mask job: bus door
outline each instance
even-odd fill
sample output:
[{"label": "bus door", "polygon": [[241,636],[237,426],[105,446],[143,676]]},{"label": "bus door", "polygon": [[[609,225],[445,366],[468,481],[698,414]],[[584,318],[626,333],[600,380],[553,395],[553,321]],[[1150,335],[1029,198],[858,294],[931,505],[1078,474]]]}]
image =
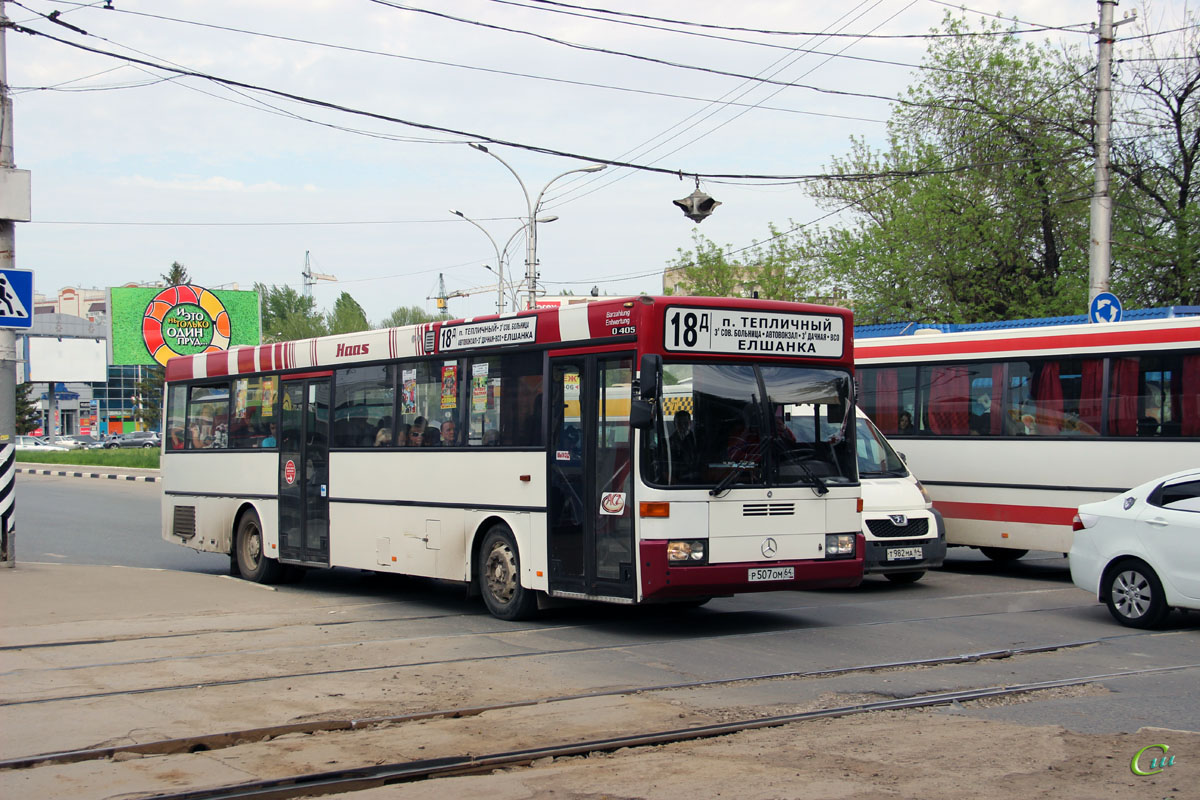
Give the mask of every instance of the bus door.
[{"label": "bus door", "polygon": [[279,559],[285,562],[329,566],[328,507],[328,468],[330,385],[329,377],[282,380],[281,394],[279,480]]},{"label": "bus door", "polygon": [[634,597],[635,583],[631,432],[628,418],[633,358],[631,354],[551,358],[550,423],[548,446],[548,519],[549,589],[605,597]]}]

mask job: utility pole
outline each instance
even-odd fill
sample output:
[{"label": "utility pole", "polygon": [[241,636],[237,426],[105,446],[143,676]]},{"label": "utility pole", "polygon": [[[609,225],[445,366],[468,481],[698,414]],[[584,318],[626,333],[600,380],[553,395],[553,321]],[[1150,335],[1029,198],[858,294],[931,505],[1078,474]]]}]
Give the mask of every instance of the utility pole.
[{"label": "utility pole", "polygon": [[1110,192],[1110,157],[1112,101],[1111,78],[1115,26],[1136,20],[1136,11],[1114,24],[1113,16],[1118,0],[1098,0],[1100,11],[1099,27],[1094,30],[1098,35],[1098,58],[1096,88],[1096,104],[1095,178],[1090,210],[1089,291],[1089,304],[1099,293],[1109,291],[1111,259],[1111,238],[1112,200]]},{"label": "utility pole", "polygon": [[[15,563],[15,433],[16,351],[16,332],[11,328],[0,328],[0,566],[13,567]],[[0,171],[14,168],[12,139],[13,135],[12,105],[7,86],[5,34],[9,23],[4,2],[0,0]],[[0,219],[0,269],[12,269],[15,264],[15,222],[11,219]]]}]

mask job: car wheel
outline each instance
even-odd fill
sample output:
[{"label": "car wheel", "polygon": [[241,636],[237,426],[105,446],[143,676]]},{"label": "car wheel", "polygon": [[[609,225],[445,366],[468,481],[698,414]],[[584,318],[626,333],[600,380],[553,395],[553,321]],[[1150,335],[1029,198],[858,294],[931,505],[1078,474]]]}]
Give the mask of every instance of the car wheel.
[{"label": "car wheel", "polygon": [[143,449],[149,449],[154,447],[156,446],[152,443],[148,442],[143,445],[142,444]]},{"label": "car wheel", "polygon": [[892,582],[900,584],[910,584],[919,581],[926,572],[923,570],[908,572],[893,572],[884,574],[885,578]]},{"label": "car wheel", "polygon": [[264,555],[261,524],[256,513],[247,511],[242,517],[238,525],[235,542],[235,555],[238,573],[243,579],[258,583],[269,584],[278,583],[283,576],[283,568],[277,560]]},{"label": "car wheel", "polygon": [[1121,624],[1129,627],[1147,629],[1160,626],[1169,613],[1161,583],[1152,569],[1140,561],[1128,559],[1118,563],[1109,569],[1102,583],[1101,593],[1112,616]]},{"label": "car wheel", "polygon": [[531,617],[536,609],[536,596],[534,592],[521,586],[519,553],[511,533],[506,526],[497,523],[486,533],[480,551],[477,569],[478,584],[486,606],[491,614],[499,619],[513,621]]},{"label": "car wheel", "polygon": [[979,547],[981,553],[991,560],[1000,563],[1009,563],[1018,560],[1029,552],[1027,549],[1016,549],[993,547]]}]

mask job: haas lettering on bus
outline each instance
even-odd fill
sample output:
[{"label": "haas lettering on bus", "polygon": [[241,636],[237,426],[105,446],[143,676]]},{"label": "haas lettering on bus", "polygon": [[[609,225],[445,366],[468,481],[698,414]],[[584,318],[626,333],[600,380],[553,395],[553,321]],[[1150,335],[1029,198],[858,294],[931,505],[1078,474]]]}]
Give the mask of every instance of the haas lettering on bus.
[{"label": "haas lettering on bus", "polygon": [[336,347],[336,352],[335,357],[339,358],[344,357],[369,354],[369,344],[347,345],[339,343]]}]

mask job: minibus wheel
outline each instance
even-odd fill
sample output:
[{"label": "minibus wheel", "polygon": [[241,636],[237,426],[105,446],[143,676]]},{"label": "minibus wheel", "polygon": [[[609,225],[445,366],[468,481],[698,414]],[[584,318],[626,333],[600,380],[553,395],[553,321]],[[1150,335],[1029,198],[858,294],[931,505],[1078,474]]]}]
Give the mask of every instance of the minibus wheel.
[{"label": "minibus wheel", "polygon": [[1017,560],[1021,558],[1029,552],[1027,549],[1014,549],[998,547],[985,547],[979,547],[981,553],[991,560],[1000,563],[1009,563]]},{"label": "minibus wheel", "polygon": [[536,611],[536,596],[534,592],[521,586],[519,553],[511,532],[504,524],[496,524],[491,527],[485,535],[480,551],[477,569],[479,589],[490,613],[500,619],[513,621],[528,618]]}]

